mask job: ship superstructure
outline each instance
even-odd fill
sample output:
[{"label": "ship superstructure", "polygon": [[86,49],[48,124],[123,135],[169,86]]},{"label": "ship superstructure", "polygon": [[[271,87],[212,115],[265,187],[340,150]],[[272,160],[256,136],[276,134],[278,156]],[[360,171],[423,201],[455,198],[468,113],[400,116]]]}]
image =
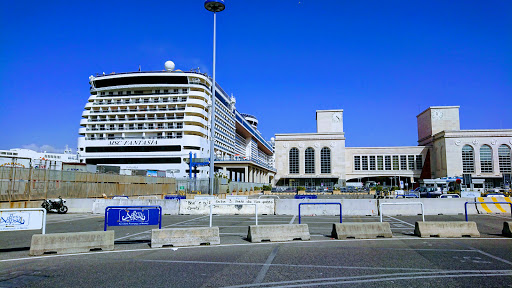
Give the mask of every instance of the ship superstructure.
[{"label": "ship superstructure", "polygon": [[[78,145],[81,163],[121,166],[122,169],[148,169],[172,171],[175,177],[188,177],[188,163],[189,153],[195,154],[197,158],[209,158],[211,89],[211,79],[204,73],[166,70],[150,72],[132,72],[90,76],[90,96],[84,110],[80,124]],[[223,161],[243,160],[252,162],[271,171],[270,160],[273,154],[272,146],[260,134],[252,120],[248,121],[235,107],[236,99],[230,96],[217,84],[215,144],[215,155],[220,161],[215,163],[216,169],[223,169]],[[198,177],[208,177],[208,167],[203,167],[196,170]]]}]

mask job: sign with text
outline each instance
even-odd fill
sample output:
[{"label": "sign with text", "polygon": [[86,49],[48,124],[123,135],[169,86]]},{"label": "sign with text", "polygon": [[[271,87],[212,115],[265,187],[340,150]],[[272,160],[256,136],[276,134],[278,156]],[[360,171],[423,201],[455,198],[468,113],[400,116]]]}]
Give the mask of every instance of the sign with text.
[{"label": "sign with text", "polygon": [[104,230],[106,231],[108,226],[131,226],[154,225],[159,225],[159,229],[161,229],[162,210],[161,206],[108,206],[105,211],[105,221]]},{"label": "sign with text", "polygon": [[36,230],[43,229],[43,235],[46,218],[46,212],[44,209],[36,208],[28,208],[26,209],[0,209],[0,231],[32,230]]}]

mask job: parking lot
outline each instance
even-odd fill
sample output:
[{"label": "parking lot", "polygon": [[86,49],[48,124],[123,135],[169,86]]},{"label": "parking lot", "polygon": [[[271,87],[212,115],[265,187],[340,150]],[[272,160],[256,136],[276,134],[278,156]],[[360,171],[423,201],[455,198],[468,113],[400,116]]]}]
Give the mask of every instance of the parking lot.
[{"label": "parking lot", "polygon": [[[213,226],[219,226],[221,245],[176,248],[172,247],[156,249],[150,247],[151,229],[156,227],[108,227],[115,232],[115,250],[63,255],[53,254],[36,257],[27,256],[33,231],[2,232],[0,240],[0,287],[132,286],[183,287],[298,287],[381,286],[419,287],[432,286],[455,287],[465,286],[512,287],[512,239],[501,236],[503,221],[510,221],[510,215],[497,215],[472,215],[469,220],[476,221],[482,237],[453,239],[433,238],[420,238],[413,235],[415,221],[421,221],[421,216],[384,216],[384,221],[390,222],[394,238],[363,240],[334,240],[330,236],[333,223],[339,221],[339,216],[303,216],[301,222],[309,225],[312,240],[277,243],[251,243],[246,240],[248,225],[253,225],[255,221],[254,215],[214,215]],[[103,231],[103,215],[83,214],[48,214],[46,233],[93,231]],[[209,216],[197,215],[166,216],[162,219],[162,228],[179,227],[203,227],[209,225]],[[262,215],[258,220],[260,225],[298,223],[298,217],[288,216]],[[426,221],[464,221],[464,215],[450,216],[427,216]],[[343,222],[375,222],[380,220],[375,216],[343,217]]]}]

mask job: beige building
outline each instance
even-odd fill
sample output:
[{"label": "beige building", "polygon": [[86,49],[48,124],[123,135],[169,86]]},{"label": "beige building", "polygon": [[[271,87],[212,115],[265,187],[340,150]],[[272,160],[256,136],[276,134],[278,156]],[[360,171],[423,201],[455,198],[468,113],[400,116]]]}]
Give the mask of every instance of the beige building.
[{"label": "beige building", "polygon": [[317,133],[275,134],[275,162],[277,173],[273,183],[278,186],[331,187],[337,184],[343,186],[348,182],[361,182],[370,181],[396,185],[402,181],[410,187],[416,186],[420,179],[424,179],[459,176],[464,178],[467,185],[474,181],[485,181],[487,187],[498,187],[510,183],[511,165],[512,129],[504,130],[460,130],[459,106],[443,106],[441,107],[430,107],[417,116],[419,146],[389,147],[345,147],[345,135],[343,131],[343,110],[320,110],[316,111]]}]

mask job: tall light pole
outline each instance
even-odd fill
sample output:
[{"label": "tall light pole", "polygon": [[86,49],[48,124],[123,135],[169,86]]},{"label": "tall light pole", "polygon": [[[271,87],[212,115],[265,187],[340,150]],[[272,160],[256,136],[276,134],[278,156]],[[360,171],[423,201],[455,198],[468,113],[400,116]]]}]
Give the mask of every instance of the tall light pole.
[{"label": "tall light pole", "polygon": [[225,5],[223,0],[205,0],[204,6],[207,10],[214,13],[213,38],[213,73],[212,77],[213,79],[212,87],[211,116],[210,151],[210,168],[209,172],[210,184],[210,194],[214,195],[213,194],[214,188],[214,159],[215,155],[214,151],[215,131],[215,109],[216,87],[215,73],[216,65],[216,13],[225,10]]}]

